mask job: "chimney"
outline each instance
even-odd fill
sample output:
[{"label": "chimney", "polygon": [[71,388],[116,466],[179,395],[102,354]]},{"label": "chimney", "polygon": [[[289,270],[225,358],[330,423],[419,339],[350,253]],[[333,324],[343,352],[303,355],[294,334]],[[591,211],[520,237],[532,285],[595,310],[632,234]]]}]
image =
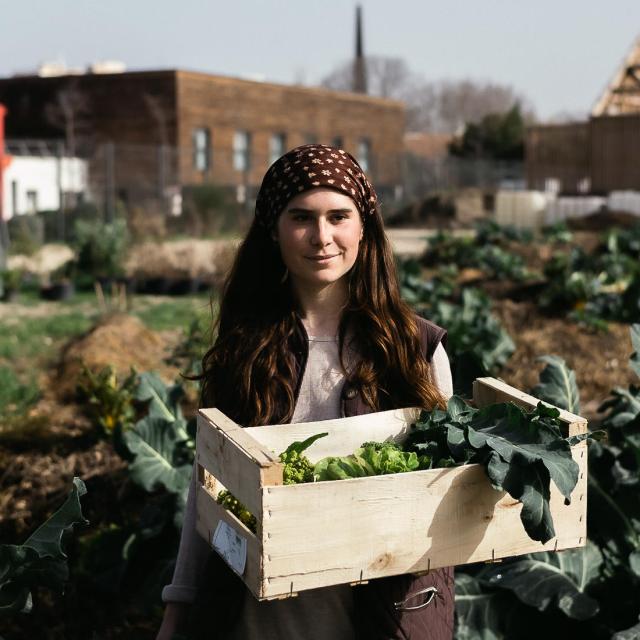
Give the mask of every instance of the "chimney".
[{"label": "chimney", "polygon": [[356,52],[353,70],[353,92],[367,94],[367,84],[365,60],[363,50],[362,23],[362,9],[359,4],[356,8]]}]

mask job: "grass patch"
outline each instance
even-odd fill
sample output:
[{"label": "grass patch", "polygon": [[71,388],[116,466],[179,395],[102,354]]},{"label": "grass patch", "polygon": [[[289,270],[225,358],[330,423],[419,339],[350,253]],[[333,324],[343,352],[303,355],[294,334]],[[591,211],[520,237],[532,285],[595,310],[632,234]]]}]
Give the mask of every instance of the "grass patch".
[{"label": "grass patch", "polygon": [[196,296],[183,297],[158,303],[139,310],[132,310],[133,314],[141,319],[148,328],[156,331],[160,331],[179,328],[187,331],[195,319],[202,326],[207,328],[210,323],[211,315],[208,295]]},{"label": "grass patch", "polygon": [[92,320],[83,313],[78,311],[69,313],[30,318],[26,317],[16,321],[0,323],[0,358],[14,361],[21,358],[48,357],[52,352],[55,341],[81,334],[90,328]]},{"label": "grass patch", "polygon": [[31,405],[35,403],[40,394],[38,387],[33,378],[24,384],[13,370],[5,366],[0,366],[0,414],[15,414],[23,412]]}]

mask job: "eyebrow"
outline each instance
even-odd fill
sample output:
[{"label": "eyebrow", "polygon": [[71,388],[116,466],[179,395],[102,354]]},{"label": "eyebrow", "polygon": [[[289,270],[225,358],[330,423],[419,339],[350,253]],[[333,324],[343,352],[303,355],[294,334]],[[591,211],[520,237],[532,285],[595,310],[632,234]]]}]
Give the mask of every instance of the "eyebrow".
[{"label": "eyebrow", "polygon": [[[320,210],[309,209],[298,207],[288,209],[288,213],[293,213],[291,214],[300,213],[313,213]],[[353,212],[353,208],[338,208],[336,209],[331,209],[327,211],[330,213],[348,213]]]}]

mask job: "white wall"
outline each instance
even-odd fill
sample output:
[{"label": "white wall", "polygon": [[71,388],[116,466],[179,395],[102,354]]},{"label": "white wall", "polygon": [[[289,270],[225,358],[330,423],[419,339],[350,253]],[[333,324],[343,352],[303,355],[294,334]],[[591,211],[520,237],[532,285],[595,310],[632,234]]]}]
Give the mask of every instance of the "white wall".
[{"label": "white wall", "polygon": [[11,162],[3,174],[3,211],[6,219],[11,218],[14,212],[18,215],[33,213],[32,202],[27,192],[35,192],[37,210],[57,210],[60,206],[60,191],[78,193],[88,191],[88,162],[78,158],[65,158],[26,156],[13,156]]}]

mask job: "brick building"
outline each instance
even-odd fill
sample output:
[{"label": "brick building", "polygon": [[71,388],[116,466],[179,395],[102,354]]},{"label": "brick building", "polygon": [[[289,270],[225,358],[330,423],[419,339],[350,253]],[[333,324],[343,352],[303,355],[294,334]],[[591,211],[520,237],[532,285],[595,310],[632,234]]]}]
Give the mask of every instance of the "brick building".
[{"label": "brick building", "polygon": [[288,149],[309,141],[336,144],[355,154],[383,196],[397,193],[401,178],[405,106],[399,102],[358,94],[245,80],[179,70],[160,71],[73,75],[50,77],[29,76],[0,79],[0,102],[9,108],[6,121],[7,139],[65,139],[69,153],[89,157],[95,192],[112,187],[116,196],[127,202],[163,197],[188,185],[210,183],[235,189],[251,198],[270,163]]}]

